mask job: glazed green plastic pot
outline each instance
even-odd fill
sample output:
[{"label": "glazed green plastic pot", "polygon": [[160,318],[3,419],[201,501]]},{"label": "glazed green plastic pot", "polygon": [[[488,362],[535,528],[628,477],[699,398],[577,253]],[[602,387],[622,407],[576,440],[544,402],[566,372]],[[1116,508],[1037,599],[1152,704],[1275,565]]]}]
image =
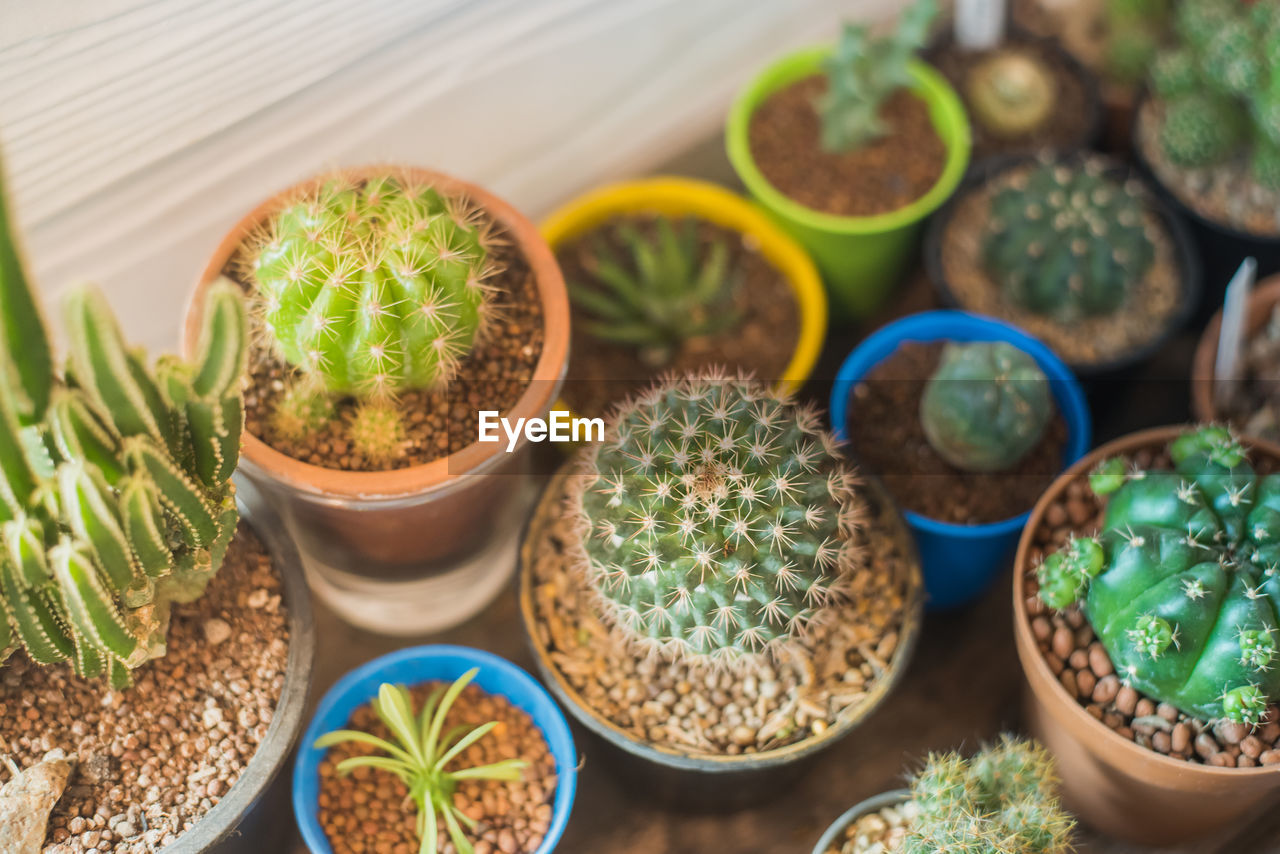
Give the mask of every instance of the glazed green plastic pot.
[{"label": "glazed green plastic pot", "polygon": [[818,46],[787,55],[764,70],[736,99],[727,118],[726,151],[742,183],[768,214],[810,252],[823,276],[834,313],[848,317],[864,317],[880,305],[904,272],[916,246],[922,221],[951,196],[967,169],[972,139],[968,119],[959,96],[941,74],[923,62],[913,61],[909,68],[913,78],[912,91],[926,102],[935,128],[949,151],[942,175],[929,191],[906,206],[884,214],[862,217],[838,216],[817,211],[788,198],[768,182],[751,156],[748,134],[751,117],[758,106],[771,94],[805,77],[820,73],[823,60],[831,53],[831,46]]}]

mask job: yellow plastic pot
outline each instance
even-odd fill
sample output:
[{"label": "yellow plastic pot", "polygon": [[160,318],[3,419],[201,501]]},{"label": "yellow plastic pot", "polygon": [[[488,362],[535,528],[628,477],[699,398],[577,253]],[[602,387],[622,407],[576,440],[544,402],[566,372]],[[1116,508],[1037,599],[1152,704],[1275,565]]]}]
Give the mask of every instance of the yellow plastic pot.
[{"label": "yellow plastic pot", "polygon": [[[607,185],[574,199],[551,214],[540,226],[544,237],[553,251],[616,217],[643,214],[659,214],[671,217],[692,216],[751,237],[766,260],[787,280],[797,307],[799,333],[796,347],[777,387],[784,393],[796,392],[810,376],[825,340],[828,315],[827,299],[818,271],[803,249],[746,199],[722,187],[703,181],[672,177],[659,177]],[[561,400],[555,408],[568,410]]]}]

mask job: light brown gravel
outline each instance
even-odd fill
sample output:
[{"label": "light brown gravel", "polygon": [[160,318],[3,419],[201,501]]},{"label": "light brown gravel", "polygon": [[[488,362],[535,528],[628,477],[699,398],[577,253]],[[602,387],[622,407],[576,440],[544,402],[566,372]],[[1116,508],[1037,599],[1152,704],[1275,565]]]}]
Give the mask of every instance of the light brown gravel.
[{"label": "light brown gravel", "polygon": [[[242,526],[205,595],[193,604],[175,607],[167,639],[168,654],[134,672],[135,685],[124,691],[110,691],[105,682],[79,680],[66,665],[40,668],[18,653],[0,671],[0,753],[25,766],[37,761],[47,752],[60,747],[79,762],[52,816],[44,854],[135,854],[158,851],[196,823],[235,783],[261,742],[272,720],[284,681],[288,649],[288,627],[281,599],[281,581],[262,545]],[[216,646],[206,642],[205,625],[212,620],[225,621],[231,633]]]},{"label": "light brown gravel", "polygon": [[898,850],[912,823],[920,813],[915,801],[907,800],[898,805],[886,807],[860,817],[846,827],[836,846],[829,849],[825,854],[887,854]]}]

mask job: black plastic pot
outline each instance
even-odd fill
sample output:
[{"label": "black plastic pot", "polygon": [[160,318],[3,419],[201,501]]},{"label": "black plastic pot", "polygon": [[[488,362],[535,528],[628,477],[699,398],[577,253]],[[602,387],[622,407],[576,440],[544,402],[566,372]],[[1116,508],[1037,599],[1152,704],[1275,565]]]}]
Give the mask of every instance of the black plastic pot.
[{"label": "black plastic pot", "polygon": [[1197,246],[1202,260],[1203,282],[1200,301],[1196,307],[1195,315],[1198,325],[1203,325],[1213,313],[1222,307],[1226,287],[1244,259],[1250,255],[1258,261],[1258,279],[1280,272],[1280,236],[1267,236],[1239,230],[1226,224],[1209,219],[1182,201],[1177,194],[1163,183],[1142,149],[1139,130],[1140,118],[1149,97],[1144,92],[1135,106],[1130,130],[1132,157],[1139,171],[1157,191],[1161,199],[1188,223],[1190,234]]},{"label": "black plastic pot", "polygon": [[237,501],[243,520],[264,544],[281,579],[290,635],[286,672],[280,699],[265,737],[239,779],[217,805],[165,850],[165,854],[256,854],[286,850],[291,821],[281,819],[289,815],[289,774],[282,774],[304,722],[303,714],[311,682],[315,649],[314,624],[310,597],[297,550],[278,517],[248,480],[237,476]]},{"label": "black plastic pot", "polygon": [[[1094,380],[1112,380],[1122,378],[1126,371],[1149,359],[1189,322],[1199,301],[1202,278],[1200,260],[1187,226],[1173,208],[1132,168],[1112,158],[1089,153],[1110,163],[1107,173],[1120,181],[1135,178],[1148,188],[1148,202],[1157,215],[1170,238],[1180,271],[1181,296],[1177,310],[1171,315],[1165,328],[1150,340],[1109,361],[1088,363],[1074,362],[1062,356],[1077,376]],[[942,261],[942,252],[946,231],[961,201],[969,194],[1001,174],[1036,159],[1031,155],[1010,155],[988,158],[978,163],[952,198],[930,221],[925,235],[924,260],[926,271],[941,302],[948,307],[969,310],[954,294],[946,277]],[[1070,163],[1083,157],[1082,152],[1062,156],[1063,162]]]},{"label": "black plastic pot", "polygon": [[812,850],[812,854],[825,854],[833,848],[838,848],[838,841],[847,827],[854,822],[868,814],[903,803],[910,798],[910,791],[906,789],[898,789],[879,794],[865,800],[846,811],[828,827]]},{"label": "black plastic pot", "polygon": [[875,479],[863,475],[863,493],[876,509],[883,508],[903,553],[911,556],[914,586],[889,672],[877,682],[864,704],[817,737],[758,754],[716,755],[686,753],[638,739],[591,709],[550,659],[547,649],[538,641],[533,604],[533,550],[552,514],[559,510],[565,476],[563,469],[549,484],[526,528],[519,569],[519,600],[522,617],[539,675],[560,704],[591,734],[621,778],[637,792],[671,808],[694,812],[722,812],[740,809],[775,797],[778,790],[799,778],[819,755],[850,733],[879,707],[902,677],[921,630],[924,594],[917,554],[911,533],[883,487]]}]

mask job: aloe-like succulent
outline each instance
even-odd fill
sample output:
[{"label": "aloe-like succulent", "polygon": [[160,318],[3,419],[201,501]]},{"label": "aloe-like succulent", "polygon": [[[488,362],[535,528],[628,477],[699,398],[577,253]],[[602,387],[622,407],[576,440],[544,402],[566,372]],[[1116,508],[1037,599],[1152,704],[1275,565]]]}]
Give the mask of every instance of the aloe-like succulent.
[{"label": "aloe-like succulent", "polygon": [[237,463],[243,414],[240,384],[245,367],[246,321],[239,289],[229,282],[216,283],[207,293],[196,361],[163,358],[150,368],[143,353],[128,347],[102,295],[93,288],[76,289],[67,300],[65,319],[71,354],[64,374],[59,375],[36,299],[14,243],[4,205],[0,201],[0,611],[0,657],[20,645],[40,665],[70,660],[81,677],[108,675],[114,686],[128,684],[130,669],[164,653],[170,605],[197,599],[218,567],[238,521],[231,476]]},{"label": "aloe-like succulent", "polygon": [[1122,459],[1109,460],[1089,479],[1093,492],[1108,499],[1102,529],[1097,536],[1076,538],[1047,558],[1039,569],[1041,599],[1059,610],[1079,601],[1123,680],[1142,692],[1194,716],[1258,724],[1268,704],[1280,698],[1280,662],[1277,658],[1280,618],[1280,475],[1258,476],[1250,461],[1248,451],[1226,428],[1211,426],[1188,431],[1169,445],[1174,470],[1133,470]]},{"label": "aloe-like succulent", "polygon": [[800,637],[841,589],[858,556],[852,536],[865,512],[851,471],[840,461],[833,438],[821,430],[815,412],[795,406],[757,381],[708,374],[667,380],[622,404],[607,424],[603,443],[583,448],[573,468],[567,508],[578,529],[577,568],[597,595],[603,612],[635,645],[667,654],[730,662],[767,654]]},{"label": "aloe-like succulent", "polygon": [[574,306],[588,318],[577,321],[586,332],[601,340],[633,347],[645,362],[658,368],[670,362],[683,342],[729,329],[740,319],[733,300],[740,278],[731,267],[730,246],[723,240],[712,241],[704,250],[698,235],[698,221],[689,217],[676,224],[666,216],[656,216],[651,235],[629,221],[617,226],[617,235],[627,254],[622,260],[601,234],[597,236],[590,259],[590,281],[569,281],[568,286]]},{"label": "aloe-like succulent", "polygon": [[880,112],[887,98],[912,82],[908,64],[926,42],[931,24],[938,11],[937,0],[917,0],[904,10],[894,31],[881,38],[873,38],[864,24],[846,23],[836,47],[823,65],[827,87],[817,104],[821,122],[821,144],[826,151],[839,153],[856,150],[883,136],[888,131]]},{"label": "aloe-like succulent", "polygon": [[1045,124],[1053,114],[1057,100],[1057,85],[1051,72],[1038,57],[1022,50],[1007,49],[996,52],[975,65],[967,77],[965,90],[970,107],[979,123],[996,137],[1015,138],[1033,133]]},{"label": "aloe-like succulent", "polygon": [[409,798],[418,809],[416,829],[420,840],[420,854],[436,854],[441,821],[457,854],[473,854],[475,848],[462,828],[475,832],[478,824],[453,802],[458,783],[468,780],[518,782],[529,763],[516,757],[481,766],[454,770],[449,766],[467,749],[498,727],[496,720],[470,729],[464,726],[444,730],[444,723],[455,701],[480,670],[474,667],[449,685],[436,687],[415,716],[411,695],[404,686],[382,683],[372,709],[396,741],[393,742],[360,730],[337,730],[321,736],[313,745],[319,750],[350,742],[373,748],[378,754],[352,756],[338,763],[335,771],[344,776],[361,767],[392,773],[409,788]]},{"label": "aloe-like succulent", "polygon": [[959,468],[976,472],[1002,471],[1011,468],[1040,442],[1054,409],[1048,379],[1033,358],[1007,342],[974,342],[966,344],[947,343],[937,369],[925,386],[919,415],[927,440],[943,459]]}]

